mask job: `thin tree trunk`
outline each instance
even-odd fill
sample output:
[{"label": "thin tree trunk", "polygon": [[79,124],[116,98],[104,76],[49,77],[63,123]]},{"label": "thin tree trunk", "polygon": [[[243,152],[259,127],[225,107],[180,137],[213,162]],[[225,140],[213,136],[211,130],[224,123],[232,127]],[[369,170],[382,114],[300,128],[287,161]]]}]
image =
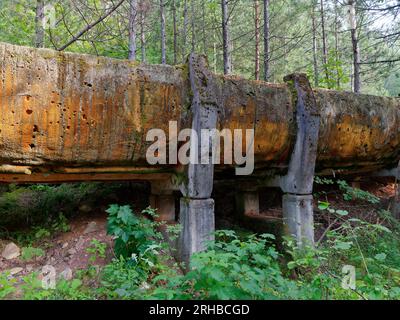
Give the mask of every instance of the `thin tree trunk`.
[{"label": "thin tree trunk", "polygon": [[37,0],[36,6],[35,27],[35,46],[38,48],[43,48],[44,46],[44,41],[45,35],[44,24],[45,14],[44,9],[45,5],[44,4],[44,0]]},{"label": "thin tree trunk", "polygon": [[223,50],[224,70],[224,74],[227,75],[231,74],[232,70],[232,64],[230,48],[230,43],[229,22],[228,0],[221,0],[222,12],[222,19],[223,41]]},{"label": "thin tree trunk", "polygon": [[340,81],[339,62],[340,58],[339,47],[338,26],[338,0],[335,0],[334,2],[335,20],[334,24],[335,42],[335,51],[336,71],[336,77],[337,75],[336,83],[337,89],[340,89],[341,84]]},{"label": "thin tree trunk", "polygon": [[165,10],[165,5],[164,0],[160,0],[160,5],[161,25],[161,62],[162,64],[166,64],[166,28],[165,13],[164,8]]},{"label": "thin tree trunk", "polygon": [[196,42],[196,38],[195,21],[195,4],[194,0],[191,0],[191,20],[192,38],[192,52],[195,52]]},{"label": "thin tree trunk", "polygon": [[321,18],[322,37],[323,61],[325,74],[326,82],[326,83],[329,87],[329,76],[327,62],[328,59],[327,58],[328,55],[327,50],[327,41],[325,27],[325,18],[324,5],[323,0],[320,0]]},{"label": "thin tree trunk", "polygon": [[255,21],[255,78],[256,80],[260,80],[260,26],[259,5],[259,0],[254,0]]},{"label": "thin tree trunk", "polygon": [[136,26],[137,6],[137,0],[130,0],[130,4],[129,23],[129,48],[128,59],[131,60],[136,60]]},{"label": "thin tree trunk", "polygon": [[141,3],[140,17],[141,17],[140,25],[141,33],[141,60],[142,62],[146,62],[146,46],[145,27],[145,15],[144,0],[142,0]]},{"label": "thin tree trunk", "polygon": [[208,49],[207,51],[207,46],[206,39],[207,41],[206,34],[206,5],[205,7],[206,2],[205,1],[201,1],[202,5],[202,24],[203,42],[203,53],[207,55]]},{"label": "thin tree trunk", "polygon": [[176,7],[176,0],[172,0],[173,21],[173,37],[174,55],[174,63],[176,66],[177,62],[177,26]]},{"label": "thin tree trunk", "polygon": [[264,81],[268,81],[270,77],[270,69],[269,60],[270,60],[269,53],[270,55],[269,48],[269,39],[270,28],[269,7],[269,0],[264,0]]},{"label": "thin tree trunk", "polygon": [[188,20],[188,10],[187,1],[189,0],[185,0],[184,2],[183,21],[184,19],[183,24],[182,45],[182,62],[185,62],[186,56],[186,50],[187,38]]},{"label": "thin tree trunk", "polygon": [[313,55],[313,61],[314,77],[314,81],[315,87],[319,87],[319,76],[317,52],[317,31],[316,24],[315,11],[315,7],[316,5],[315,0],[311,0],[313,1],[312,14],[312,35]]},{"label": "thin tree trunk", "polygon": [[351,33],[353,53],[353,62],[354,78],[353,76],[354,82],[353,89],[355,93],[359,93],[361,90],[360,67],[360,53],[358,44],[357,31],[356,11],[355,10],[356,4],[356,0],[349,0],[348,4],[349,6],[349,16]]}]

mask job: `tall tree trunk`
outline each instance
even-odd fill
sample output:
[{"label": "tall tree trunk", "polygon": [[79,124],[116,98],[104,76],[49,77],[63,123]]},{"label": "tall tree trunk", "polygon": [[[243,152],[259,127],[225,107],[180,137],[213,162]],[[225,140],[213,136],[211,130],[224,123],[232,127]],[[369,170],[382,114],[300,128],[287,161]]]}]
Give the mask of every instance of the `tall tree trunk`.
[{"label": "tall tree trunk", "polygon": [[269,0],[264,0],[264,81],[268,81],[270,77],[270,67],[269,62],[270,58],[269,53],[270,55],[269,48],[269,44],[270,36],[269,38],[270,31],[270,27],[269,6]]},{"label": "tall tree trunk", "polygon": [[312,21],[312,35],[313,55],[313,61],[314,77],[314,81],[315,87],[319,87],[319,74],[318,65],[317,44],[317,32],[316,23],[315,10],[316,4],[315,0],[312,0],[312,17],[311,15]]},{"label": "tall tree trunk", "polygon": [[178,64],[177,63],[177,26],[176,7],[176,0],[172,0],[173,21],[173,37],[174,55],[174,65]]},{"label": "tall tree trunk", "polygon": [[202,5],[202,24],[203,42],[203,52],[206,56],[208,51],[207,49],[207,45],[206,40],[207,42],[206,31],[206,3],[205,1],[201,1]]},{"label": "tall tree trunk", "polygon": [[187,38],[188,20],[188,5],[187,1],[189,0],[185,0],[184,3],[183,20],[183,24],[182,43],[182,62],[185,62],[186,58],[186,52]]},{"label": "tall tree trunk", "polygon": [[223,50],[224,70],[224,74],[227,75],[231,74],[232,70],[232,64],[230,46],[230,42],[229,21],[229,17],[228,0],[221,0],[222,12],[222,19],[223,41]]},{"label": "tall tree trunk", "polygon": [[340,89],[341,84],[340,81],[340,76],[339,63],[340,59],[339,46],[338,26],[339,21],[338,16],[338,0],[334,0],[334,4],[335,20],[334,24],[335,44],[335,51],[336,71],[336,83],[337,89]]},{"label": "tall tree trunk", "polygon": [[45,17],[44,6],[45,8],[44,0],[37,0],[36,5],[35,27],[35,46],[38,48],[43,48],[44,46],[44,40],[45,36],[44,23]]},{"label": "tall tree trunk", "polygon": [[140,23],[141,41],[141,58],[142,62],[146,62],[146,46],[145,27],[145,14],[144,0],[141,0],[141,1],[140,18],[141,16]]},{"label": "tall tree trunk", "polygon": [[325,75],[326,83],[329,88],[329,75],[327,63],[328,59],[327,44],[326,32],[325,27],[325,21],[324,0],[320,0],[321,19],[322,37],[322,48],[323,60]]},{"label": "tall tree trunk", "polygon": [[191,0],[191,20],[192,38],[192,52],[195,52],[196,50],[196,38],[195,21],[195,0]]},{"label": "tall tree trunk", "polygon": [[351,33],[353,53],[353,62],[354,78],[353,76],[354,82],[353,89],[355,93],[359,93],[361,90],[360,66],[360,52],[358,42],[357,32],[356,9],[355,11],[356,4],[356,0],[349,0],[348,4],[349,6],[349,17]]},{"label": "tall tree trunk", "polygon": [[165,5],[164,0],[160,0],[160,5],[161,25],[161,62],[162,64],[166,64],[166,30],[165,11]]},{"label": "tall tree trunk", "polygon": [[260,26],[259,5],[259,0],[254,0],[254,4],[255,22],[255,78],[256,80],[260,80]]},{"label": "tall tree trunk", "polygon": [[130,4],[129,23],[129,48],[128,59],[131,60],[136,60],[136,27],[137,7],[137,0],[130,0]]}]

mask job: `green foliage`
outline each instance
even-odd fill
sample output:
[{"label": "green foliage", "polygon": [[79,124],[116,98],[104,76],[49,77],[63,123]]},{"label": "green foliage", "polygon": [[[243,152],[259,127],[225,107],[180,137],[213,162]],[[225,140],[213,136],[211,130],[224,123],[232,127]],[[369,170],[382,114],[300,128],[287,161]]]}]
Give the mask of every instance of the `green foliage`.
[{"label": "green foliage", "polygon": [[379,198],[375,196],[368,192],[364,191],[360,189],[350,187],[347,183],[347,182],[342,180],[338,180],[337,182],[339,186],[340,189],[343,193],[344,200],[350,201],[353,200],[359,200],[366,201],[372,204],[376,204],[380,202]]},{"label": "green foliage", "polygon": [[66,232],[70,230],[70,227],[67,220],[61,212],[58,217],[55,217],[46,224],[42,225],[33,226],[30,230],[11,232],[8,233],[9,237],[16,239],[18,243],[26,244],[30,246],[34,243],[47,239],[56,234],[60,232]]},{"label": "green foliage", "polygon": [[97,184],[89,184],[83,183],[81,184],[63,184],[58,186],[40,185],[35,185],[27,187],[10,185],[7,191],[0,194],[0,227],[6,228],[10,230],[18,228],[29,227],[39,225],[43,226],[44,224],[51,225],[54,219],[57,219],[62,214],[68,217],[74,214],[77,210],[81,201],[96,193],[100,192]]},{"label": "green foliage", "polygon": [[85,250],[90,254],[89,261],[89,262],[93,263],[97,261],[99,258],[103,259],[107,256],[106,255],[107,244],[100,241],[96,239],[92,239],[91,244],[92,245]]},{"label": "green foliage", "polygon": [[343,67],[344,63],[341,59],[340,61],[334,50],[331,50],[328,54],[328,59],[326,64],[322,66],[323,73],[320,78],[320,87],[325,88],[331,89],[340,90],[347,85],[350,80],[348,76],[345,72]]},{"label": "green foliage", "polygon": [[20,250],[22,250],[21,259],[25,261],[30,261],[34,259],[36,257],[40,257],[44,255],[46,253],[40,248],[28,247],[24,247]]},{"label": "green foliage", "polygon": [[[154,239],[160,239],[162,238],[161,234],[155,231],[156,224],[147,218],[146,217],[134,215],[130,207],[128,206],[111,205],[109,209],[106,211],[109,215],[108,219],[107,230],[108,234],[116,237],[114,246],[114,250],[117,256],[122,256],[125,258],[130,258],[134,255],[144,254],[153,243]],[[141,213],[143,214],[147,214],[154,217],[156,215],[154,210],[148,208]]]},{"label": "green foliage", "polygon": [[98,290],[98,294],[109,299],[126,299],[135,297],[140,291],[140,286],[146,281],[148,274],[139,267],[135,266],[130,260],[127,260],[121,256],[119,259],[114,259],[111,264],[107,265],[102,271],[101,286]]},{"label": "green foliage", "polygon": [[16,279],[10,277],[8,273],[4,272],[0,273],[0,299],[4,299],[8,297],[13,293],[17,290],[16,289],[14,285],[16,284]]},{"label": "green foliage", "polygon": [[191,271],[184,276],[168,277],[162,275],[153,279],[157,281],[167,281],[167,290],[157,288],[152,294],[159,298],[194,299],[272,299],[285,298],[298,295],[299,293],[294,282],[284,278],[280,268],[278,259],[280,255],[269,242],[275,238],[269,234],[264,234],[257,237],[252,235],[242,242],[233,231],[218,231],[216,237],[229,238],[229,241],[219,241],[211,243],[207,251],[195,254],[191,260],[190,267]]}]

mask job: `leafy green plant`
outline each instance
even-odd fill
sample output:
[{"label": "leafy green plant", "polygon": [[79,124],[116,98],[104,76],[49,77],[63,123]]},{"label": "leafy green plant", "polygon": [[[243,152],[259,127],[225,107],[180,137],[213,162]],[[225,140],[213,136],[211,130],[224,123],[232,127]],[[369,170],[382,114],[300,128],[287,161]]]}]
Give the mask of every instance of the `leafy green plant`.
[{"label": "leafy green plant", "polygon": [[[161,234],[155,231],[156,223],[142,216],[140,217],[134,214],[129,206],[125,206],[111,205],[107,212],[109,214],[107,228],[108,234],[113,236],[116,238],[114,244],[114,250],[117,256],[122,256],[125,258],[130,258],[134,254],[139,255],[144,253],[149,247],[153,245],[153,241],[156,239],[160,240],[162,238]],[[154,210],[148,208],[141,213],[148,214],[152,216],[156,215]]]},{"label": "leafy green plant", "polygon": [[17,290],[16,289],[14,286],[15,285],[17,280],[15,278],[11,278],[8,273],[4,272],[3,272],[1,273],[0,274],[0,299],[4,299],[8,297],[13,293]]},{"label": "leafy green plant", "polygon": [[36,257],[40,257],[44,255],[46,253],[41,248],[29,247],[22,247],[21,251],[22,251],[21,255],[21,259],[25,261],[30,261],[34,259]]},{"label": "leafy green plant", "polygon": [[103,259],[107,256],[106,255],[107,244],[100,241],[96,239],[92,239],[91,244],[92,245],[85,250],[90,254],[89,261],[89,262],[93,263],[100,258]]},{"label": "leafy green plant", "polygon": [[182,276],[160,275],[154,279],[155,283],[166,281],[166,287],[154,289],[152,296],[159,298],[192,299],[275,299],[298,295],[298,291],[295,283],[289,279],[285,279],[280,269],[279,260],[280,255],[270,243],[274,239],[274,235],[266,234],[258,236],[251,236],[242,241],[231,231],[218,231],[217,237],[227,240],[210,243],[208,250],[193,255],[190,264],[190,272]]},{"label": "leafy green plant", "polygon": [[376,204],[380,202],[380,199],[377,197],[368,192],[364,191],[360,189],[350,187],[347,183],[347,182],[342,180],[338,180],[337,182],[342,192],[343,190],[343,198],[348,201],[355,200],[361,200],[366,201],[372,204]]}]

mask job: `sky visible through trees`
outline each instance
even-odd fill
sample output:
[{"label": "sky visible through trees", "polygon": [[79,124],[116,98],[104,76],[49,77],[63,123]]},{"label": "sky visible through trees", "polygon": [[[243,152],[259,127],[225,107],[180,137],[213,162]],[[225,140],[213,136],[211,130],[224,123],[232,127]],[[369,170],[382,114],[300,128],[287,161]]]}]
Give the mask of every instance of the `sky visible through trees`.
[{"label": "sky visible through trees", "polygon": [[184,63],[188,54],[193,51],[206,54],[213,72],[237,75],[250,79],[258,79],[281,83],[285,75],[294,72],[306,72],[314,86],[372,94],[394,96],[400,96],[400,0],[394,0],[88,0],[0,0],[0,41],[17,44],[47,48],[156,63],[177,64]]}]

